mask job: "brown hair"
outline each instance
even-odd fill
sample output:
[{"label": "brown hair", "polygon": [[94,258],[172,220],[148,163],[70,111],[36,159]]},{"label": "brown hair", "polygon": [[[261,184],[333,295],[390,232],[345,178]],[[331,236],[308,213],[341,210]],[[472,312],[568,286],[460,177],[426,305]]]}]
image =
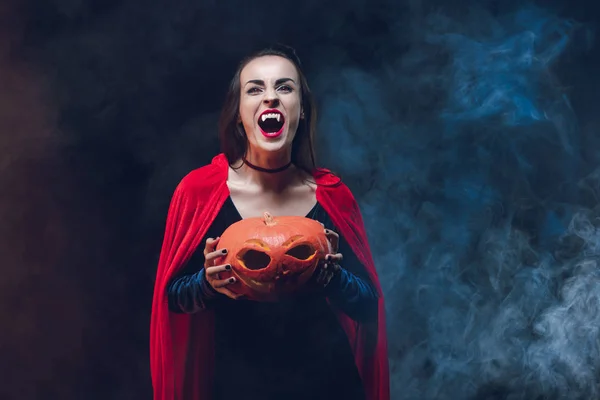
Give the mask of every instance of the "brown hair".
[{"label": "brown hair", "polygon": [[238,123],[241,89],[240,78],[241,70],[251,61],[262,56],[280,56],[293,63],[298,73],[301,92],[301,106],[304,113],[304,118],[300,119],[296,134],[293,140],[291,160],[297,168],[311,174],[317,169],[314,142],[316,127],[316,106],[305,76],[302,70],[300,61],[294,49],[288,46],[278,44],[258,51],[245,58],[239,65],[237,70],[231,81],[221,113],[219,121],[219,138],[222,150],[230,164],[246,155],[248,143],[247,137],[242,125]]}]

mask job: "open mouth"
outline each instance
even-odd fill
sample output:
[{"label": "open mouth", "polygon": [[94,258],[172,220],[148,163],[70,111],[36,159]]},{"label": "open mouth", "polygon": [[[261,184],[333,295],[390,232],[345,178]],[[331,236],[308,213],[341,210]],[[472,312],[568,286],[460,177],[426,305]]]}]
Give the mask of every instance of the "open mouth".
[{"label": "open mouth", "polygon": [[258,124],[264,135],[271,137],[278,136],[282,132],[285,121],[283,114],[277,110],[273,109],[264,111],[259,117]]}]

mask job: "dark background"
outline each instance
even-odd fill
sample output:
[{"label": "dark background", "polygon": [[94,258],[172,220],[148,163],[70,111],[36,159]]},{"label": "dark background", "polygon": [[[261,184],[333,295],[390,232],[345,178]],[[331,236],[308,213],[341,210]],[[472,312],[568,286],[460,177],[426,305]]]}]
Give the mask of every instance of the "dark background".
[{"label": "dark background", "polygon": [[600,14],[595,2],[580,0],[535,2],[466,0],[462,1],[272,1],[2,0],[0,7],[0,378],[0,399],[151,399],[148,357],[149,315],[154,276],[168,202],[176,184],[187,171],[207,163],[218,151],[215,122],[230,78],[240,58],[264,43],[282,41],[297,48],[320,106],[319,153],[321,164],[340,172],[361,204],[387,303],[393,399],[600,399],[600,264],[600,182],[599,51],[596,35]]}]

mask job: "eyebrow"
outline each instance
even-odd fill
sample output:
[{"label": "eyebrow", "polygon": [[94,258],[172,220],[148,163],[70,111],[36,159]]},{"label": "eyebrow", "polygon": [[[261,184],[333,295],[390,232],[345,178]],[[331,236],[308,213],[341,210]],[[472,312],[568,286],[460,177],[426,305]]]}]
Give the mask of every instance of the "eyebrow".
[{"label": "eyebrow", "polygon": [[[290,81],[294,83],[295,84],[296,83],[293,79],[289,78],[281,78],[277,80],[276,80],[275,84],[277,85]],[[263,86],[265,85],[265,82],[263,80],[259,80],[255,79],[256,80],[249,80],[246,84],[246,85],[251,83]]]}]

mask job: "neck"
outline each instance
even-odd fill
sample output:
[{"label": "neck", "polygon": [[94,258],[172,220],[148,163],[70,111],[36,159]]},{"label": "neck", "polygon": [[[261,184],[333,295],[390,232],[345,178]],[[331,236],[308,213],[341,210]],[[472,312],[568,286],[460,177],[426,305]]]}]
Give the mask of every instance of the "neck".
[{"label": "neck", "polygon": [[[263,190],[272,191],[280,191],[294,181],[297,174],[297,170],[294,165],[289,165],[291,160],[291,154],[281,154],[265,155],[249,152],[245,158],[240,160],[236,163],[236,171],[241,183],[246,184],[251,184],[260,186]],[[237,168],[240,164],[241,168]]]},{"label": "neck", "polygon": [[270,168],[266,167],[262,167],[254,164],[245,158],[243,158],[244,164],[246,165],[253,170],[265,173],[272,173],[270,174],[282,172],[287,169],[292,165],[291,161],[289,161],[285,164],[280,167]]}]

